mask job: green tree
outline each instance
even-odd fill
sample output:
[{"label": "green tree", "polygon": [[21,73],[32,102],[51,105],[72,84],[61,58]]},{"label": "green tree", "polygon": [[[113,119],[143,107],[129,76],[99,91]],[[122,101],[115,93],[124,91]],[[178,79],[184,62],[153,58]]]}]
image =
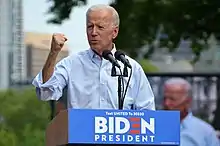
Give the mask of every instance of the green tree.
[{"label": "green tree", "polygon": [[[219,26],[220,22],[220,13],[219,9],[220,5],[220,1],[216,0],[209,1],[203,0],[181,0],[115,0],[111,5],[119,12],[121,21],[120,30],[119,36],[117,37],[116,42],[117,46],[127,52],[135,58],[137,52],[139,48],[146,44],[152,45],[157,35],[159,28],[163,28],[161,32],[163,35],[159,36],[161,41],[161,45],[170,48],[171,52],[178,45],[181,39],[188,39],[192,41],[192,48],[197,60],[199,56],[201,51],[206,47],[207,43],[207,39],[212,32],[217,36],[219,36],[220,28]],[[87,0],[48,0],[53,3],[48,12],[54,14],[54,18],[50,19],[49,23],[61,24],[64,20],[68,19],[70,14],[73,7],[83,5],[87,3]],[[150,47],[151,51],[149,52],[153,53],[154,47]]]},{"label": "green tree", "polygon": [[139,61],[139,62],[143,69],[145,73],[154,72],[158,72],[159,70],[157,67],[152,64],[151,63],[150,61],[146,59],[143,59]]},{"label": "green tree", "polygon": [[0,137],[1,137],[0,141],[0,145],[3,146],[18,146],[16,145],[17,143],[17,138],[15,134],[16,133],[12,133],[14,132],[8,130],[4,128],[0,128]]},{"label": "green tree", "polygon": [[48,0],[49,3],[52,3],[51,7],[49,8],[48,13],[54,14],[54,17],[50,18],[48,21],[48,23],[58,24],[62,24],[64,20],[70,19],[69,18],[69,17],[72,11],[72,8],[78,6],[85,5],[87,2],[87,0]]},{"label": "green tree", "polygon": [[32,145],[39,146],[45,145],[45,131],[46,127],[49,122],[50,118],[50,108],[48,103],[40,101],[36,98],[35,90],[31,88],[31,89],[14,90],[10,90],[0,93],[0,138],[0,145],[3,146],[18,146],[16,145],[28,146]]}]

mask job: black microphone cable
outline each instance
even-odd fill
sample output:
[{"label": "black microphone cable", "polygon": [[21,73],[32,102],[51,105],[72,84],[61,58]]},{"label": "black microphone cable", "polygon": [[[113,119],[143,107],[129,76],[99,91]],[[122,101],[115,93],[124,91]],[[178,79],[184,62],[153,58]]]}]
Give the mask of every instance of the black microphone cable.
[{"label": "black microphone cable", "polygon": [[[122,101],[120,101],[121,105],[119,105],[119,109],[123,109],[124,97],[124,91],[125,91],[124,87],[123,74],[121,68],[119,68],[120,72],[120,75],[118,77],[118,81],[120,77],[121,78],[121,82],[118,82],[122,84],[122,91],[117,93],[122,95],[120,97],[122,98],[118,99]],[[121,85],[120,84],[120,86],[121,86]]]},{"label": "black microphone cable", "polygon": [[[123,75],[122,71],[120,67],[120,66],[117,61],[113,56],[113,55],[110,50],[105,50],[104,52],[103,50],[102,56],[104,59],[109,60],[112,64],[112,76],[118,76],[118,94],[119,100],[118,98],[119,109],[123,109],[123,105],[124,97],[123,99],[124,92],[124,88]],[[121,74],[117,75],[116,69],[115,67],[117,66],[119,69],[120,73]]]},{"label": "black microphone cable", "polygon": [[[128,59],[124,57],[126,56],[125,55],[122,51],[118,50],[117,50],[114,55],[117,60],[121,61],[124,65],[124,71],[127,71],[127,68],[130,68],[130,70],[131,68],[130,73],[126,87],[124,92],[123,96],[122,100],[123,98],[123,104],[124,102],[124,101],[128,88],[131,78],[133,70],[132,70],[132,66],[130,64]],[[127,76],[127,72],[125,76],[126,78]]]},{"label": "black microphone cable", "polygon": [[133,71],[131,67],[130,73],[127,84],[126,85],[125,91],[123,97],[123,103],[128,89],[128,87],[131,79],[132,73]]}]

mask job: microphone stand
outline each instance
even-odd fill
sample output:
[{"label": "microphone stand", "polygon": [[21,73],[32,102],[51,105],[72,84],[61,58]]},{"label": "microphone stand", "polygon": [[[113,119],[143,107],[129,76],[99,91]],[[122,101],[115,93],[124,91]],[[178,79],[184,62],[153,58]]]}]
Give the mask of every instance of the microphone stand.
[{"label": "microphone stand", "polygon": [[127,65],[124,65],[123,73],[123,77],[128,77],[128,69]]},{"label": "microphone stand", "polygon": [[121,74],[118,75],[116,72],[116,67],[113,63],[111,73],[112,78],[113,77],[118,77],[118,103],[119,107],[118,107],[121,111],[123,108],[123,98],[122,87],[121,89],[122,85],[122,81],[123,75]]},{"label": "microphone stand", "polygon": [[122,90],[121,86],[122,88],[123,77],[128,77],[128,70],[126,65],[124,65],[123,74],[121,74],[117,75],[116,70],[116,67],[113,63],[112,67],[111,74],[112,77],[116,77],[117,76],[118,78],[118,101],[119,109],[121,110],[123,109],[124,99]]},{"label": "microphone stand", "polygon": [[123,108],[123,94],[121,90],[122,82],[122,75],[119,75],[118,78],[118,101],[119,109],[122,110]]}]

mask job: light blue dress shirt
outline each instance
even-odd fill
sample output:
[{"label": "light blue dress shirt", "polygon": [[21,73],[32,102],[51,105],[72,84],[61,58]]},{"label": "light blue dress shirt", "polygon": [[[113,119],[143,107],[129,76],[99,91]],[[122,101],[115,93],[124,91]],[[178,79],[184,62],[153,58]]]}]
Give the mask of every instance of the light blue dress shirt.
[{"label": "light blue dress shirt", "polygon": [[[118,109],[118,92],[117,94],[118,86],[118,77],[112,77],[111,74],[112,65],[108,60],[102,59],[97,55],[90,49],[74,54],[69,56],[60,61],[56,65],[55,70],[52,76],[46,83],[42,84],[42,72],[40,71],[38,75],[34,79],[32,84],[36,87],[36,91],[38,98],[44,101],[53,100],[59,100],[63,93],[62,93],[64,88],[67,87],[67,108],[79,108],[102,109]],[[141,66],[134,60],[127,56],[126,56],[130,62],[132,66],[133,70],[131,79],[125,99],[123,109],[130,109],[133,105],[135,109],[144,109],[155,110],[155,106],[154,95],[148,80]],[[124,80],[125,85],[127,84],[128,78],[127,76]],[[112,51],[113,55],[116,50],[115,47]],[[120,61],[119,63],[123,70],[123,65]],[[130,73],[130,69],[128,69],[128,73]]]},{"label": "light blue dress shirt", "polygon": [[215,131],[212,126],[198,118],[192,115],[192,113],[189,113],[186,118],[182,121],[181,128],[181,145],[179,146],[220,146],[220,144]]}]

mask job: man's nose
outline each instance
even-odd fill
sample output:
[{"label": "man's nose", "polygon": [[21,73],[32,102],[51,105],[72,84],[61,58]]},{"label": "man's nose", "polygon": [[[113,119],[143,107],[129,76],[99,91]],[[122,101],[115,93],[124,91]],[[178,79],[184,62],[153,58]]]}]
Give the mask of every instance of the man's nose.
[{"label": "man's nose", "polygon": [[92,36],[96,36],[97,34],[97,28],[95,27],[93,27],[92,32]]}]

